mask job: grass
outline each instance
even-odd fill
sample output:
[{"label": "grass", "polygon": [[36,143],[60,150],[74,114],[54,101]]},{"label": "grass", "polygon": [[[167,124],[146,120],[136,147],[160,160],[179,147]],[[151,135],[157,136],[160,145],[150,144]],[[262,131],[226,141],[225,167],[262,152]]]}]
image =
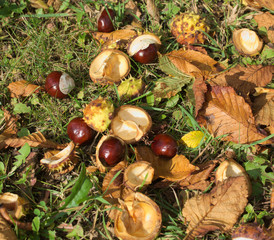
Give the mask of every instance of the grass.
[{"label": "grass", "polygon": [[[168,99],[163,99],[158,103],[151,94],[155,81],[165,75],[156,64],[142,65],[133,61],[131,75],[135,77],[142,77],[147,85],[146,90],[142,96],[128,101],[118,99],[116,86],[96,86],[90,79],[88,72],[90,63],[100,51],[100,47],[91,36],[91,32],[96,30],[96,15],[106,3],[102,1],[83,0],[79,1],[63,1],[59,13],[51,7],[48,11],[32,8],[27,1],[21,0],[20,7],[4,0],[6,8],[0,8],[0,23],[0,94],[0,106],[12,112],[20,102],[31,108],[29,113],[19,113],[18,128],[28,133],[40,131],[48,138],[60,143],[70,142],[65,129],[71,119],[82,116],[82,110],[91,100],[100,96],[105,97],[112,101],[116,107],[127,103],[144,107],[151,115],[155,126],[162,124],[164,131],[179,139],[187,132],[200,129],[206,133],[206,139],[199,147],[192,149],[180,145],[179,152],[191,160],[196,159],[195,165],[224,155],[228,149],[234,150],[237,159],[245,166],[252,154],[250,150],[253,146],[245,146],[223,142],[218,138],[211,137],[205,129],[201,129],[194,117],[194,107],[186,95],[186,90],[178,93],[179,99],[176,105],[171,107],[167,104]],[[38,161],[27,170],[22,166],[17,169],[26,173],[26,180],[18,184],[17,181],[24,178],[18,172],[12,176],[8,175],[15,161],[15,151],[11,148],[0,151],[0,192],[16,192],[30,201],[31,207],[23,221],[33,221],[35,231],[29,232],[15,228],[18,239],[115,239],[113,232],[113,222],[109,220],[106,211],[106,205],[101,187],[104,174],[97,171],[87,177],[80,173],[84,168],[93,165],[88,151],[94,153],[96,144],[102,135],[98,133],[94,146],[83,146],[78,149],[81,162],[71,173],[58,176],[50,176],[39,166]],[[237,63],[270,63],[270,59],[265,59],[260,56],[251,59],[237,54],[231,42],[231,33],[237,26],[255,28],[254,22],[246,18],[251,12],[238,5],[238,1],[192,1],[188,0],[171,2],[155,1],[161,13],[161,25],[152,25],[144,3],[139,1],[138,6],[143,13],[141,19],[146,30],[161,36],[162,44],[161,53],[166,53],[181,47],[171,35],[168,24],[172,17],[180,11],[197,11],[207,18],[212,30],[204,47],[213,58],[224,63],[229,67]],[[176,190],[171,187],[160,189],[148,188],[146,194],[155,200],[161,209],[163,217],[162,229],[158,239],[181,239],[185,236],[186,225],[181,212],[186,195],[193,195],[195,191]],[[35,94],[25,98],[12,99],[7,88],[9,83],[22,79],[38,85],[43,85],[46,77],[52,70],[68,72],[75,80],[76,86],[69,98],[62,100],[54,99],[45,93]],[[241,220],[252,221],[257,218],[268,227],[271,215],[266,212],[265,202],[270,200],[270,178],[264,181],[253,172],[261,172],[258,158],[254,164],[251,177],[256,189]],[[87,199],[68,210],[60,210],[59,206],[75,191],[73,187],[81,177],[90,179],[91,187]],[[116,24],[117,28],[123,26],[124,3],[117,5],[109,3],[110,7],[114,8],[118,14]],[[214,232],[206,235],[203,239],[230,239],[229,234]],[[270,166],[273,160],[263,153],[259,156],[265,160],[264,166]],[[38,182],[33,187],[29,187],[29,181],[33,171]],[[60,224],[78,226],[69,234]],[[32,148],[40,160],[43,155],[43,150]],[[0,124],[4,115],[0,110]],[[269,167],[266,170],[268,178]]]}]

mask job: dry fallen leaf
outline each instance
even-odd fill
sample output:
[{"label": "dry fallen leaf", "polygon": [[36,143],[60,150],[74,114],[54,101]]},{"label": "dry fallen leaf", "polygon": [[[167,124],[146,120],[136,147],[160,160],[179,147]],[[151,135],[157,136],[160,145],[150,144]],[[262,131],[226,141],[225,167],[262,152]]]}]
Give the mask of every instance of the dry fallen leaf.
[{"label": "dry fallen leaf", "polygon": [[[4,141],[7,139],[16,135],[18,131],[16,123],[18,120],[18,118],[14,116],[11,115],[6,109],[2,108],[3,112],[4,110],[4,115],[5,121],[4,130],[0,135],[0,149],[4,148],[5,146]],[[0,130],[2,130],[1,127]]]},{"label": "dry fallen leaf", "polygon": [[26,143],[27,143],[32,147],[50,148],[57,149],[62,149],[66,147],[68,145],[66,144],[59,144],[46,139],[41,132],[39,132],[20,138],[14,137],[14,136],[4,139],[0,141],[0,149],[4,147],[15,147],[13,148],[21,147]]},{"label": "dry fallen leaf", "polygon": [[230,86],[234,88],[238,92],[245,96],[249,94],[250,92],[254,91],[255,87],[263,87],[270,83],[272,79],[272,75],[274,71],[274,66],[251,65],[245,67],[239,65],[227,71],[222,73],[215,78],[211,79],[210,83],[211,85],[226,86]]},{"label": "dry fallen leaf", "polygon": [[155,4],[155,0],[146,0],[147,6],[147,11],[149,15],[150,15],[152,19],[152,23],[155,24],[159,24],[160,20],[160,16],[159,11],[156,5]]},{"label": "dry fallen leaf", "polygon": [[200,77],[198,78],[196,78],[193,84],[193,87],[192,87],[195,99],[195,116],[197,116],[198,112],[202,107],[205,100],[205,95],[207,91],[207,85],[204,80]]},{"label": "dry fallen leaf", "polygon": [[132,28],[128,28],[126,29],[122,29],[114,31],[110,33],[94,32],[92,34],[93,38],[102,44],[102,49],[113,48],[117,49],[121,49],[125,48],[129,40],[133,38],[133,37],[137,35],[137,32]]},{"label": "dry fallen leaf", "polygon": [[[104,194],[104,199],[106,199],[109,203],[114,204],[118,204],[118,198],[121,198],[122,194],[123,186],[122,188],[123,182],[123,174],[125,167],[126,169],[127,163],[124,161],[123,161],[114,166],[105,176],[102,185],[102,191]],[[119,175],[113,180],[113,179],[117,173],[120,171]]]},{"label": "dry fallen leaf", "polygon": [[216,74],[225,69],[222,65],[210,57],[209,56],[197,51],[180,49],[181,50],[175,50],[165,55],[169,58],[169,59],[180,71],[184,73],[195,77],[199,77],[202,76],[206,78],[212,77],[215,73]]},{"label": "dry fallen leaf", "polygon": [[48,9],[49,6],[42,0],[30,0],[31,5],[33,8],[37,8],[40,9],[38,8]]},{"label": "dry fallen leaf", "polygon": [[[197,119],[200,123],[200,124],[206,126],[213,136],[218,136],[227,135],[223,139],[227,141],[231,141],[237,143],[245,144],[260,140],[266,137],[258,131],[256,127],[254,118],[250,107],[245,101],[243,97],[237,95],[233,88],[229,87],[213,86],[206,95],[206,100],[201,110],[199,111]],[[263,144],[271,143],[271,141],[267,139]]]},{"label": "dry fallen leaf", "polygon": [[258,28],[265,27],[267,31],[267,35],[269,40],[273,43],[274,41],[274,17],[271,13],[267,12],[254,16],[254,20],[257,22],[258,26]]},{"label": "dry fallen leaf", "polygon": [[230,230],[234,225],[237,221],[239,217],[243,212],[247,203],[248,192],[244,177],[237,177],[235,178],[230,178],[223,183],[219,183],[212,189],[210,193],[205,194],[201,195],[197,195],[191,199],[187,200],[182,211],[183,215],[189,223],[187,230],[187,235],[184,240],[190,240],[194,239],[199,236],[203,236],[210,231],[221,230],[222,232]]},{"label": "dry fallen leaf", "polygon": [[15,97],[17,98],[20,96],[26,97],[34,93],[35,93],[39,92],[42,88],[41,87],[30,83],[24,80],[18,80],[20,81],[13,82],[8,85],[8,88],[11,93],[11,97]]},{"label": "dry fallen leaf", "polygon": [[274,2],[271,0],[243,0],[247,3],[246,4],[252,7],[259,8],[265,7],[270,9],[270,10],[274,11]]},{"label": "dry fallen leaf", "polygon": [[137,161],[145,161],[150,162],[155,171],[154,174],[155,178],[159,177],[164,178],[170,181],[178,181],[183,179],[189,176],[193,171],[197,170],[198,169],[194,165],[190,164],[189,160],[184,156],[182,155],[177,155],[171,159],[167,159],[156,156],[149,147],[145,146],[137,146],[135,149],[136,157]]},{"label": "dry fallen leaf", "polygon": [[0,239],[3,240],[17,240],[16,234],[15,233],[9,225],[0,214]]},{"label": "dry fallen leaf", "polygon": [[167,187],[171,185],[175,188],[185,189],[186,188],[192,190],[198,190],[205,191],[210,185],[211,181],[207,179],[210,177],[210,176],[215,167],[218,162],[218,160],[212,160],[202,164],[198,165],[199,170],[192,172],[191,175],[184,179],[180,181],[174,183],[165,179],[162,181],[156,183],[151,187],[156,188],[160,188]]},{"label": "dry fallen leaf", "polygon": [[274,89],[268,89],[268,92],[260,94],[254,98],[253,103],[254,103],[252,107],[256,123],[257,124],[259,124],[274,127],[274,110],[273,112],[274,106]]}]

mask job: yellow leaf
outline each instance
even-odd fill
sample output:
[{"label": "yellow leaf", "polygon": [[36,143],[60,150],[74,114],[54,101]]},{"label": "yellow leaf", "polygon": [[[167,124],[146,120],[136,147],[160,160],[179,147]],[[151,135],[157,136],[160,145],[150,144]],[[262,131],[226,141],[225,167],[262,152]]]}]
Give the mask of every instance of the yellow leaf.
[{"label": "yellow leaf", "polygon": [[192,131],[184,135],[181,139],[184,144],[191,148],[196,148],[200,143],[204,136],[204,133],[200,131]]}]

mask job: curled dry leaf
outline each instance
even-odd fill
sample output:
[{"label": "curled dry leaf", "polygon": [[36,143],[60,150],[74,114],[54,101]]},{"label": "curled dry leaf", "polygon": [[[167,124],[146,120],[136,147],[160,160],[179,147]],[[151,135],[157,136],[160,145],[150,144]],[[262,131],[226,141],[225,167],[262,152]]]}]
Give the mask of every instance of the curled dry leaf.
[{"label": "curled dry leaf", "polygon": [[270,42],[274,43],[274,31],[273,27],[274,17],[270,12],[266,12],[255,16],[254,15],[254,19],[257,23],[259,28],[265,27],[267,31],[267,36]]},{"label": "curled dry leaf", "polygon": [[15,97],[17,98],[20,96],[26,97],[31,95],[31,94],[39,92],[39,91],[43,88],[37,85],[31,84],[28,82],[24,80],[20,80],[20,81],[13,82],[8,85],[8,88],[11,93],[11,97]]},{"label": "curled dry leaf", "polygon": [[16,234],[15,233],[4,218],[0,215],[0,239],[3,240],[17,240]]},{"label": "curled dry leaf", "polygon": [[122,196],[123,184],[123,180],[124,170],[127,166],[127,162],[123,161],[122,161],[112,168],[105,176],[102,185],[102,191],[104,194],[104,199],[106,199],[109,203],[113,204],[117,204],[118,202],[118,198],[121,198]]},{"label": "curled dry leaf", "polygon": [[256,8],[260,8],[264,7],[268,8],[273,11],[274,11],[274,2],[270,0],[244,0],[245,4],[247,4],[249,6]]},{"label": "curled dry leaf", "polygon": [[41,132],[37,132],[21,138],[17,138],[13,136],[3,140],[4,141],[0,142],[0,147],[15,147],[13,148],[21,147],[26,143],[28,143],[30,146],[31,147],[50,148],[55,149],[62,149],[66,147],[68,145],[66,144],[59,144],[54,142],[50,140],[47,140]]},{"label": "curled dry leaf", "polygon": [[255,97],[253,101],[253,107],[252,105],[253,112],[255,119],[256,124],[259,124],[269,126],[273,128],[274,126],[274,110],[273,112],[274,106],[274,89],[263,89],[265,90],[264,92],[262,88],[260,90],[262,93]]},{"label": "curled dry leaf", "polygon": [[210,57],[209,56],[197,51],[180,49],[181,50],[175,50],[165,55],[169,60],[172,64],[173,63],[178,70],[188,75],[190,75],[196,77],[201,77],[207,78],[211,77],[215,74],[219,73],[225,69],[222,65]]},{"label": "curled dry leaf", "polygon": [[[10,114],[6,109],[2,108],[2,109],[4,112],[5,123],[4,127],[5,127],[3,132],[0,135],[0,149],[4,148],[5,146],[5,140],[9,138],[14,137],[17,133],[18,131],[16,123],[18,121],[18,117],[16,117]],[[0,129],[1,131],[1,127]]]},{"label": "curled dry leaf", "polygon": [[133,38],[133,37],[137,35],[137,33],[134,29],[130,29],[126,28],[128,29],[122,29],[114,31],[110,33],[96,32],[92,33],[93,38],[97,40],[98,42],[102,44],[102,49],[112,48],[119,49],[124,49],[126,46],[129,40]]},{"label": "curled dry leaf", "polygon": [[172,182],[165,179],[163,181],[153,184],[152,188],[153,187],[156,188],[160,188],[167,187],[171,185],[171,183],[174,188],[186,189],[185,188],[192,190],[198,190],[205,191],[210,185],[211,181],[208,180],[217,163],[218,163],[218,160],[212,160],[202,164],[198,165],[199,170],[197,170],[191,173],[191,175],[184,179],[175,183],[172,183]]},{"label": "curled dry leaf", "polygon": [[155,0],[146,0],[147,6],[147,11],[150,16],[151,16],[153,25],[155,24],[159,24],[160,20],[160,16],[159,11],[155,3]]},{"label": "curled dry leaf", "polygon": [[222,232],[230,230],[234,225],[237,221],[239,216],[243,213],[247,203],[248,191],[244,177],[238,177],[232,178],[232,177],[221,183],[219,183],[212,189],[210,193],[199,195],[187,200],[182,211],[183,215],[189,223],[187,230],[187,236],[184,238],[187,240],[194,240],[196,237],[205,235],[209,231],[221,230]]},{"label": "curled dry leaf", "polygon": [[[201,125],[207,127],[211,134],[214,134],[214,136],[219,136],[228,135],[223,138],[224,140],[242,144],[249,143],[260,140],[266,137],[257,130],[252,112],[250,106],[245,102],[243,97],[237,95],[232,87],[228,87],[215,86],[210,89],[206,95],[206,101],[201,109],[198,114],[198,118],[197,118]],[[265,144],[269,144],[272,142],[268,140],[262,143]]]},{"label": "curled dry leaf", "polygon": [[194,95],[195,101],[195,116],[197,116],[198,112],[202,107],[205,100],[205,95],[207,91],[207,85],[205,81],[200,77],[198,78],[196,78],[193,84],[193,87],[192,87]]},{"label": "curled dry leaf", "polygon": [[237,66],[227,71],[222,73],[215,78],[211,79],[210,84],[212,85],[225,86],[229,86],[233,87],[236,91],[241,93],[241,94],[246,96],[250,92],[254,91],[255,87],[263,87],[270,83],[272,79],[272,75],[274,71],[274,66],[251,65],[245,67],[238,65]]},{"label": "curled dry leaf", "polygon": [[171,159],[166,159],[155,155],[149,147],[145,146],[138,146],[135,148],[135,152],[137,161],[146,161],[151,163],[151,165],[154,169],[155,178],[159,177],[164,178],[170,181],[178,181],[183,179],[187,177],[198,168],[191,164],[190,163],[189,161],[186,157],[182,155],[177,155]]}]

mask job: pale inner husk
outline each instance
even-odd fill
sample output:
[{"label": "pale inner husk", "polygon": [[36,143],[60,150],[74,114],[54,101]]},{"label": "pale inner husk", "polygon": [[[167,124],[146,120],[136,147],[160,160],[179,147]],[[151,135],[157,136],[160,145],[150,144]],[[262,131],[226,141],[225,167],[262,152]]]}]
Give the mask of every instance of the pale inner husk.
[{"label": "pale inner husk", "polygon": [[160,40],[157,36],[150,34],[145,34],[140,36],[139,36],[134,39],[130,44],[128,51],[129,55],[132,56],[139,51],[144,49],[148,48],[150,44],[154,44],[159,45],[161,44]]},{"label": "pale inner husk", "polygon": [[255,32],[248,30],[242,30],[240,34],[241,41],[243,44],[243,46],[247,51],[252,52],[258,48],[260,42],[258,37]]},{"label": "pale inner husk", "polygon": [[132,202],[126,202],[127,210],[123,211],[121,215],[121,217],[118,222],[117,229],[120,232],[126,232],[130,235],[134,236],[135,237],[146,237],[151,234],[155,232],[155,226],[157,226],[158,219],[157,218],[157,211],[149,204],[145,202],[139,202],[136,201]]},{"label": "pale inner husk", "polygon": [[111,50],[106,50],[97,56],[91,64],[90,69],[90,76],[95,79],[99,79],[103,78],[112,79],[113,81],[117,81],[124,77],[128,72],[129,67],[129,63],[127,58],[123,55],[118,53]]},{"label": "pale inner husk", "polygon": [[125,173],[126,180],[127,180],[129,184],[134,186],[137,187],[143,185],[141,184],[146,185],[151,183],[153,178],[154,173],[154,169],[149,165],[150,164],[137,162],[132,164],[131,164],[127,169]]},{"label": "pale inner husk", "polygon": [[63,162],[71,153],[74,149],[74,143],[72,142],[70,142],[68,146],[61,151],[57,153],[57,154],[49,158],[45,158],[40,161],[41,164],[52,165],[57,165]]},{"label": "pale inner husk", "polygon": [[59,88],[62,93],[66,95],[68,94],[74,89],[75,85],[74,79],[66,73],[62,73],[61,78],[60,76]]},{"label": "pale inner husk", "polygon": [[111,127],[113,131],[114,135],[118,136],[122,139],[128,143],[139,141],[149,129],[151,125],[151,120],[149,115],[143,109],[128,105],[126,105],[122,107],[112,121],[112,125]]}]

